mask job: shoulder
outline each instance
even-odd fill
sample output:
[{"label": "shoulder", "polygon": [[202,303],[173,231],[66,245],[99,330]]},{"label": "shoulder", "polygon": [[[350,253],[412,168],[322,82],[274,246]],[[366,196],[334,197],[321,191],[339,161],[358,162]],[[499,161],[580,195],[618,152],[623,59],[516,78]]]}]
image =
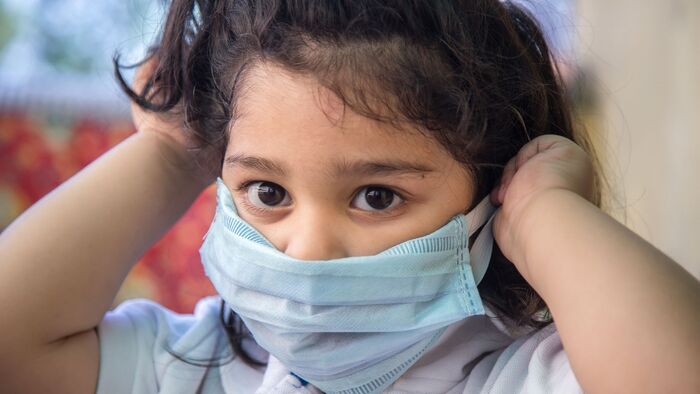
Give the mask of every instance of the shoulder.
[{"label": "shoulder", "polygon": [[552,323],[542,329],[520,336],[502,350],[496,351],[486,356],[474,366],[468,378],[464,393],[479,393],[483,392],[496,393],[549,393],[553,392],[562,393],[579,393],[583,392],[572,370],[555,324]]},{"label": "shoulder", "polygon": [[[212,367],[232,359],[225,332],[219,318],[220,298],[207,296],[198,303],[193,314],[178,314],[156,303],[146,300],[132,300],[124,302],[114,310],[107,313],[98,328],[100,348],[100,363],[98,383],[98,392],[156,392],[166,390],[168,385],[173,385],[173,392],[187,392],[185,387],[192,386],[192,393],[207,380],[210,385],[219,386],[218,368]],[[208,390],[215,393],[222,390]]]}]

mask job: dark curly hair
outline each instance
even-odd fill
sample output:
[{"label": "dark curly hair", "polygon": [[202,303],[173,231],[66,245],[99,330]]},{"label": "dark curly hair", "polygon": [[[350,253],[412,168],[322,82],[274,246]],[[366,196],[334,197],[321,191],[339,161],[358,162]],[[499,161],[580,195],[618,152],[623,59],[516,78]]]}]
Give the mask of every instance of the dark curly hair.
[{"label": "dark curly hair", "polygon": [[[135,92],[122,77],[118,55],[114,60],[116,77],[128,96],[144,109],[157,112],[182,111],[185,127],[202,147],[210,148],[214,160],[222,161],[230,123],[236,116],[236,100],[247,71],[258,62],[269,62],[295,73],[311,76],[335,94],[356,113],[400,127],[402,121],[415,124],[442,144],[476,178],[476,201],[487,195],[497,182],[505,164],[527,141],[543,134],[559,134],[575,141],[595,157],[585,134],[575,132],[571,110],[556,67],[540,28],[529,12],[509,1],[489,0],[173,0],[160,39],[147,58],[155,57],[159,65],[142,91]],[[540,328],[552,321],[543,300],[496,247],[487,273],[477,288],[486,304],[510,327]],[[249,335],[234,312],[222,306],[221,317],[235,353],[250,363],[258,363],[243,352],[240,342]],[[600,203],[599,191],[595,203]]]}]

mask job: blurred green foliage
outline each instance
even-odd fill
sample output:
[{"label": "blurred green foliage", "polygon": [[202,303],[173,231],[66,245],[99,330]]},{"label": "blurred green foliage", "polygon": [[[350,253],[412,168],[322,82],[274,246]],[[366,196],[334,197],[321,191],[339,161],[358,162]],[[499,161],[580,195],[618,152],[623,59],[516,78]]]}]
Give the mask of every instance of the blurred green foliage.
[{"label": "blurred green foliage", "polygon": [[136,60],[153,39],[163,15],[163,2],[155,0],[0,0],[0,72],[27,75],[45,75],[46,73],[104,75],[111,72],[111,58],[115,51],[123,52],[128,60]]},{"label": "blurred green foliage", "polygon": [[0,57],[2,56],[3,50],[5,46],[11,39],[15,31],[15,26],[11,17],[6,8],[2,2],[0,2]]}]

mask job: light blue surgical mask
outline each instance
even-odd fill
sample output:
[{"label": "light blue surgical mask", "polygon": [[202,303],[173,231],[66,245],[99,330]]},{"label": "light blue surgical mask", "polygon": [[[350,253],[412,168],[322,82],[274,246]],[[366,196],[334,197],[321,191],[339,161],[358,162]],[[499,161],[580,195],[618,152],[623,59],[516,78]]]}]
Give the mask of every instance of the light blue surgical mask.
[{"label": "light blue surgical mask", "polygon": [[[277,358],[294,373],[327,393],[378,393],[396,380],[430,348],[449,325],[470,316],[484,314],[484,308],[476,286],[488,267],[493,242],[490,219],[494,209],[486,198],[467,215],[458,215],[433,233],[401,243],[379,254],[318,261],[307,261],[291,258],[278,250],[256,230],[239,217],[230,193],[222,180],[218,178],[216,214],[200,251],[206,273],[223,299],[241,317],[259,345]],[[470,255],[467,239],[486,223],[474,244]]]}]

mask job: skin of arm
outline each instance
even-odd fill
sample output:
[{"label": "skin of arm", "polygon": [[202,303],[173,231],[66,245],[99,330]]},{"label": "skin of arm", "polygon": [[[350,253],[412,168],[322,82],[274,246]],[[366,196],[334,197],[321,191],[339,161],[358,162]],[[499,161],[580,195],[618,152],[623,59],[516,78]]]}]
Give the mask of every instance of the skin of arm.
[{"label": "skin of arm", "polygon": [[[207,184],[184,171],[178,161],[185,160],[175,145],[153,133],[137,133],[101,157],[82,171],[46,196],[23,214],[0,235],[0,307],[8,324],[3,325],[0,346],[3,350],[3,360],[13,364],[11,354],[34,354],[38,356],[54,342],[97,326],[110,306],[123,280],[133,264],[184,212]],[[2,363],[3,372],[11,368]]]},{"label": "skin of arm", "polygon": [[24,323],[18,335],[36,342],[47,343],[96,326],[110,305],[123,279],[132,265],[179,217],[203,189],[204,185],[178,171],[175,164],[166,157],[175,154],[162,139],[146,133],[139,133],[132,136],[39,201],[7,228],[0,237],[0,274],[3,284],[0,288],[2,310]]},{"label": "skin of arm", "polygon": [[494,234],[504,252],[549,306],[575,374],[586,393],[655,393],[664,392],[683,393],[700,392],[700,340],[700,283],[679,265],[588,201],[591,184],[590,166],[584,153],[572,142],[557,136],[543,136],[529,143],[504,171],[502,186],[494,191],[491,198],[503,205],[494,222]]},{"label": "skin of arm", "polygon": [[[187,209],[200,193],[214,178],[214,173],[192,164],[198,159],[186,147],[188,142],[177,119],[144,112],[134,105],[131,112],[139,132],[129,137],[32,206],[0,234],[0,306],[4,322],[0,331],[0,392],[94,392],[98,369],[99,351],[95,329],[110,306],[123,280],[134,263]],[[152,70],[153,61],[140,68],[134,85],[142,84]]]}]

